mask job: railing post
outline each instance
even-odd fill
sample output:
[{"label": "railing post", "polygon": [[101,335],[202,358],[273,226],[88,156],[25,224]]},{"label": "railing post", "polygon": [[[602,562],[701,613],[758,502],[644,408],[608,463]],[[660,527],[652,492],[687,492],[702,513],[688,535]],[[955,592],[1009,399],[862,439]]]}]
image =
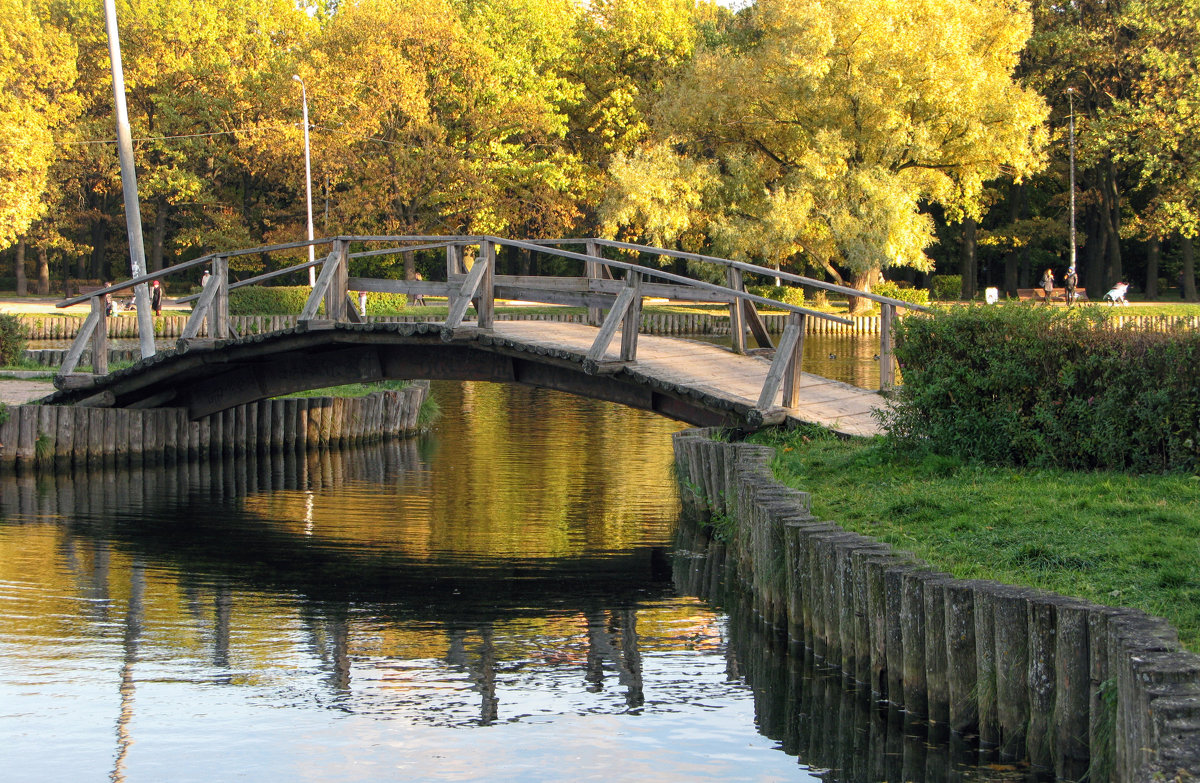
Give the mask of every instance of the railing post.
[{"label": "railing post", "polygon": [[[585,275],[588,279],[588,290],[591,291],[593,282],[600,279],[602,266],[599,261],[585,261]],[[588,306],[587,325],[600,327],[603,317],[603,309],[597,306]],[[602,257],[602,251],[597,243],[593,240],[588,240],[586,244],[586,255],[598,258]]]},{"label": "railing post", "polygon": [[632,270],[628,270],[626,278],[626,287],[632,289],[632,299],[624,316],[622,328],[622,337],[620,357],[621,361],[630,362],[635,361],[640,325],[640,320],[642,304],[641,291],[642,273]]},{"label": "railing post", "polygon": [[[734,353],[745,354],[745,319],[741,299],[735,296],[730,303],[731,347]],[[733,292],[743,292],[743,278],[741,270],[734,267],[727,267],[727,285]]]},{"label": "railing post", "polygon": [[880,392],[887,392],[895,386],[895,367],[893,357],[893,347],[892,334],[895,311],[895,305],[887,303],[881,303],[880,334],[880,349],[879,353],[880,371]]},{"label": "railing post", "polygon": [[96,296],[91,298],[91,311],[97,320],[91,334],[92,360],[93,375],[106,375],[108,371],[108,344],[107,303],[104,296]]},{"label": "railing post", "polygon": [[334,241],[332,252],[334,267],[325,295],[326,317],[331,320],[337,322],[347,320],[348,241],[339,239]]},{"label": "railing post", "polygon": [[494,271],[496,255],[496,245],[488,239],[482,239],[476,263],[481,263],[485,265],[478,292],[477,307],[477,326],[482,329],[493,329],[494,315]]},{"label": "railing post", "polygon": [[765,412],[773,406],[776,393],[784,386],[784,407],[795,407],[798,403],[798,388],[801,375],[804,335],[806,320],[805,314],[792,312],[776,349],[776,354],[768,371],[757,405],[758,410]]},{"label": "railing post", "polygon": [[60,367],[57,378],[62,378],[73,373],[99,322],[104,315],[104,307],[96,308],[94,301],[97,297],[93,297],[92,309],[79,330]]},{"label": "railing post", "polygon": [[802,374],[802,367],[805,337],[807,322],[807,315],[803,313],[790,313],[787,320],[789,325],[794,325],[796,336],[787,370],[784,374],[783,387],[783,407],[794,408],[799,405],[799,391]]},{"label": "railing post", "polygon": [[208,337],[218,339],[228,339],[230,334],[229,323],[229,300],[228,257],[219,257],[214,259],[211,268],[211,276],[217,280],[217,285],[208,317]]},{"label": "railing post", "polygon": [[[445,249],[446,251],[446,278],[448,283],[451,283],[456,275],[465,274],[462,263],[462,245],[448,244]],[[447,297],[448,312],[454,308],[455,295],[453,290],[453,286],[449,286]]]}]

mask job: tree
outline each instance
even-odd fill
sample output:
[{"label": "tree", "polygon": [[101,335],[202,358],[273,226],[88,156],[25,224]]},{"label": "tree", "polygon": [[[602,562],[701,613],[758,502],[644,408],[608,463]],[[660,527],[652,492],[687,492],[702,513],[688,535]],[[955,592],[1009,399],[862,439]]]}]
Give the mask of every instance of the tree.
[{"label": "tree", "polygon": [[932,222],[921,203],[941,203],[952,215],[978,217],[983,183],[1005,171],[1020,177],[1039,167],[1046,106],[1034,93],[1015,84],[1011,76],[1030,27],[1030,17],[993,0],[890,2],[865,5],[844,0],[762,0],[739,16],[740,29],[698,55],[687,76],[658,106],[665,122],[658,143],[682,157],[707,160],[718,182],[705,189],[708,207],[696,216],[718,253],[777,262],[800,259],[865,289],[886,265],[931,266],[924,250],[932,240]]},{"label": "tree", "polygon": [[0,21],[5,32],[0,38],[0,249],[17,241],[47,209],[46,194],[49,171],[59,149],[55,136],[71,121],[77,104],[72,89],[75,73],[74,50],[67,36],[41,20],[34,5],[27,0],[0,0]]}]

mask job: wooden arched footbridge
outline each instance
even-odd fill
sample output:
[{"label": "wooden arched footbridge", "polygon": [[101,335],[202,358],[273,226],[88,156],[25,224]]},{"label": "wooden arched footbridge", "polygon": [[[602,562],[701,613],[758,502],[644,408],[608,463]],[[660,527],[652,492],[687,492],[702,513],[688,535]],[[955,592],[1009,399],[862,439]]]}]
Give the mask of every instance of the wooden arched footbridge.
[{"label": "wooden arched footbridge", "polygon": [[[313,240],[332,247],[328,256],[234,283],[229,278],[229,258],[305,248],[304,242],[211,255],[59,303],[62,307],[91,299],[92,309],[45,403],[130,408],[183,407],[195,418],[245,403],[302,390],[386,379],[456,379],[524,383],[617,402],[696,424],[753,428],[790,419],[821,424],[844,434],[865,435],[878,431],[872,412],[882,404],[881,395],[801,371],[806,318],[846,319],[748,293],[742,284],[745,273],[766,275],[877,300],[883,312],[880,354],[882,386],[892,385],[890,325],[895,309],[908,303],[748,264],[671,250],[600,240],[519,241],[492,237],[348,237]],[[105,296],[202,265],[212,272],[195,301],[193,312],[175,349],[154,353],[143,339],[143,359],[130,368],[108,374]],[[231,334],[227,292],[315,265],[322,269],[295,326],[256,335]],[[679,339],[638,334],[643,299],[649,298],[723,303],[730,308],[732,348]],[[349,295],[352,291],[447,297],[446,318],[417,323],[364,322]],[[360,257],[435,251],[446,252],[445,281],[351,278],[349,264]],[[567,259],[581,266],[579,277],[496,275],[497,249],[505,247]],[[494,307],[497,298],[588,307],[587,323],[496,320]],[[725,286],[636,262],[643,254],[680,259],[692,267],[714,266],[724,271]],[[785,310],[788,322],[777,346],[773,343],[755,306]],[[96,360],[93,374],[73,372],[88,343]],[[758,340],[759,349],[747,352],[746,333]],[[585,244],[583,253],[562,248],[571,241]],[[605,257],[605,250],[621,251],[626,261]],[[387,246],[350,253],[350,247],[380,245]]]}]

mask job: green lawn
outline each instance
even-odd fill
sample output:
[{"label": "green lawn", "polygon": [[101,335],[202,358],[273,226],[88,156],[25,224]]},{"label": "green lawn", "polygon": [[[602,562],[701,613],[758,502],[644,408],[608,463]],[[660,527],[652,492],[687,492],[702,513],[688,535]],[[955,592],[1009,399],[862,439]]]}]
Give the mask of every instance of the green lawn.
[{"label": "green lawn", "polygon": [[979,578],[1044,589],[1105,604],[1136,607],[1171,621],[1187,648],[1200,652],[1200,477],[1037,471],[972,466],[932,454],[896,453],[885,440],[843,440],[816,434],[767,432],[754,439],[777,446],[775,476],[788,485],[811,493],[814,515],[911,552],[959,578]]}]

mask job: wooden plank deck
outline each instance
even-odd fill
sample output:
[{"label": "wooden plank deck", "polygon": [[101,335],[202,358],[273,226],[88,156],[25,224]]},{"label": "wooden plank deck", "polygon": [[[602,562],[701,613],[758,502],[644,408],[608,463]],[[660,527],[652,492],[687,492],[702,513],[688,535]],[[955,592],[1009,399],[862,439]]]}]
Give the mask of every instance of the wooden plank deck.
[{"label": "wooden plank deck", "polygon": [[[764,357],[739,355],[719,346],[673,337],[659,337],[642,334],[638,338],[637,361],[627,369],[647,376],[701,390],[712,395],[754,405],[757,401],[771,363]],[[883,434],[871,412],[885,405],[884,398],[877,393],[804,372],[799,394],[799,406],[786,410],[787,417],[798,422],[819,424],[839,433],[857,436]],[[498,336],[586,356],[598,332],[598,328],[577,324],[536,321],[496,321],[493,332]],[[619,360],[620,336],[614,338],[605,358],[612,361]]]}]

